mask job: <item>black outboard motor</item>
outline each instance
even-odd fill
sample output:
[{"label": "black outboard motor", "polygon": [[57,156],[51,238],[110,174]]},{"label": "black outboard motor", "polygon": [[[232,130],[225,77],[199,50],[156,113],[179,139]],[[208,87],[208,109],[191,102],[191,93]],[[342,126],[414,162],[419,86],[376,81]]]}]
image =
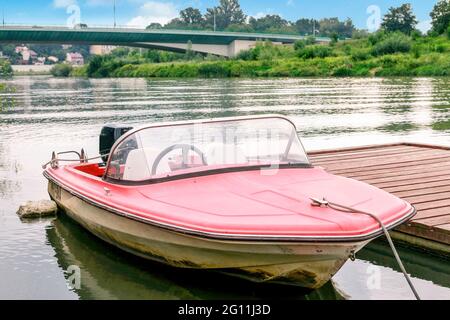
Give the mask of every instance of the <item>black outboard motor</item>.
[{"label": "black outboard motor", "polygon": [[[126,125],[107,124],[102,128],[99,140],[99,152],[101,155],[105,155],[110,153],[112,147],[117,140],[124,134],[134,128]],[[106,164],[109,156],[102,156],[102,159]]]}]

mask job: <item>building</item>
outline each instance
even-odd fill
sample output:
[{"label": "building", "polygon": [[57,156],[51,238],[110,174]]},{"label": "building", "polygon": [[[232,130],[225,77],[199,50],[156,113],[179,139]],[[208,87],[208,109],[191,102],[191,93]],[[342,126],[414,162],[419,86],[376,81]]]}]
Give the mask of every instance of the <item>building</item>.
[{"label": "building", "polygon": [[25,46],[18,46],[14,49],[16,53],[21,55],[22,58],[21,59],[20,64],[28,64],[33,63],[37,60],[38,56],[36,52],[32,50]]},{"label": "building", "polygon": [[21,45],[23,46],[16,46],[15,49],[15,53],[18,53],[19,54],[24,51],[28,51],[29,50],[28,47]]},{"label": "building", "polygon": [[54,63],[58,63],[59,59],[57,57],[53,56],[49,56],[47,59],[49,62]]},{"label": "building", "polygon": [[118,46],[106,45],[91,45],[90,48],[90,54],[95,55],[104,55],[109,54]]},{"label": "building", "polygon": [[38,57],[34,63],[34,65],[45,65],[46,59],[45,57]]},{"label": "building", "polygon": [[82,55],[80,53],[76,52],[71,52],[66,54],[66,62],[72,65],[83,65],[84,63],[84,59]]}]

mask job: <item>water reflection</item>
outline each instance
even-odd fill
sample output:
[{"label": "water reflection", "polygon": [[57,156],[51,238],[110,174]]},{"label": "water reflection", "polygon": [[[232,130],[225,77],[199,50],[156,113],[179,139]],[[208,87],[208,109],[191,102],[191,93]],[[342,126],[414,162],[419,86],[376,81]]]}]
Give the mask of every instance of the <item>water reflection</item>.
[{"label": "water reflection", "polygon": [[330,282],[319,290],[307,293],[304,289],[293,287],[270,285],[260,285],[213,272],[177,269],[148,261],[123,252],[101,241],[83,229],[63,214],[59,214],[58,219],[52,221],[52,226],[46,229],[47,239],[54,250],[59,267],[64,271],[71,265],[78,265],[81,270],[81,289],[74,289],[80,299],[216,299],[260,299],[264,298],[285,299],[322,299],[333,300],[342,298]]},{"label": "water reflection", "polygon": [[[449,261],[440,257],[434,256],[428,253],[416,250],[412,250],[401,245],[402,244],[397,244],[398,252],[406,269],[411,276],[417,278],[430,281],[441,286],[450,288],[450,266]],[[357,257],[377,265],[388,267],[400,273],[401,271],[389,247],[385,241],[379,240],[371,243],[363,250],[358,253]]]},{"label": "water reflection", "polygon": [[15,100],[12,93],[16,92],[16,88],[5,83],[0,83],[0,113],[12,108],[15,104]]},{"label": "water reflection", "polygon": [[[323,289],[306,296],[296,291],[285,293],[281,290],[248,287],[247,283],[201,274],[175,271],[150,263],[144,263],[104,244],[64,222],[22,224],[15,213],[21,203],[28,200],[39,200],[47,197],[46,182],[42,175],[41,164],[48,161],[53,150],[79,150],[84,147],[90,157],[98,154],[98,137],[101,127],[106,123],[122,123],[135,126],[151,122],[272,113],[286,114],[295,122],[307,150],[406,141],[450,145],[450,78],[382,78],[246,79],[63,79],[40,76],[36,77],[16,77],[3,83],[10,88],[15,88],[15,92],[0,93],[1,101],[14,101],[13,106],[0,110],[0,274],[0,297],[39,298],[158,297],[162,298],[191,297],[195,298],[275,296],[301,298],[339,298],[331,284]],[[366,294],[365,283],[358,283],[355,279],[367,279],[366,267],[373,264],[390,265],[390,261],[381,259],[384,253],[377,259],[369,257],[349,265],[350,274],[343,269],[334,279],[347,280],[345,294],[361,288],[352,298],[373,298]],[[80,263],[87,279],[84,287],[76,292],[67,291],[63,272],[68,265]],[[423,259],[414,277],[426,279],[438,263],[431,259]],[[438,282],[438,278],[446,276],[439,271],[431,281],[440,285],[426,284],[431,296],[440,297],[448,282]],[[385,267],[395,281],[386,281],[404,287],[404,279],[390,267]],[[397,297],[398,289],[393,287],[391,292],[381,292],[390,297]],[[408,265],[413,271],[415,265]],[[357,265],[362,261],[362,268]]]}]

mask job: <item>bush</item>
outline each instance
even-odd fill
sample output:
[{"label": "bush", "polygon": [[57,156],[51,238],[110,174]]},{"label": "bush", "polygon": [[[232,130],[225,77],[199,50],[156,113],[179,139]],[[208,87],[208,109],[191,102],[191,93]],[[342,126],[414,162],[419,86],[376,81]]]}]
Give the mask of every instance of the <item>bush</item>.
[{"label": "bush", "polygon": [[369,43],[373,46],[377,44],[379,42],[386,38],[386,34],[384,30],[379,30],[381,31],[378,31],[369,35],[368,39]]},{"label": "bush", "polygon": [[379,56],[388,54],[392,54],[402,52],[409,52],[411,49],[411,39],[407,36],[401,33],[393,33],[383,40],[379,42],[373,47],[372,52],[373,56]]},{"label": "bush", "polygon": [[354,61],[363,61],[369,59],[371,56],[369,51],[364,49],[361,49],[353,51],[351,55],[351,59]]},{"label": "bush", "polygon": [[297,51],[304,49],[306,46],[306,41],[304,40],[299,40],[294,43],[294,49]]},{"label": "bush", "polygon": [[321,45],[314,45],[312,46],[308,46],[303,49],[298,51],[298,56],[301,58],[307,59],[318,58],[323,58],[327,57],[332,56],[332,48]]},{"label": "bush", "polygon": [[13,74],[13,70],[9,61],[7,60],[0,60],[0,78],[7,78],[12,76]]},{"label": "bush", "polygon": [[316,38],[313,36],[308,36],[305,40],[305,41],[307,45],[311,45],[316,43]]},{"label": "bush", "polygon": [[332,74],[334,76],[340,77],[344,77],[351,76],[353,73],[352,67],[350,66],[341,66],[335,69],[334,70]]},{"label": "bush", "polygon": [[419,39],[423,36],[421,32],[422,31],[416,30],[415,30],[411,33],[411,37],[413,40],[417,40]]},{"label": "bush", "polygon": [[199,75],[203,77],[210,78],[230,77],[231,71],[228,65],[229,64],[225,64],[222,62],[216,62],[214,63],[205,63],[200,65],[198,71]]},{"label": "bush", "polygon": [[253,50],[249,49],[251,50],[244,50],[238,53],[238,56],[237,54],[236,59],[241,60],[247,61],[256,60],[256,57]]},{"label": "bush", "polygon": [[[86,69],[86,73],[88,77],[108,77],[112,75],[115,70],[121,67],[127,63],[123,60],[120,60],[111,56],[95,56],[90,60]],[[134,63],[139,63],[139,60],[135,60]]]},{"label": "bush", "polygon": [[69,77],[73,69],[73,68],[71,65],[62,63],[63,64],[57,64],[52,67],[50,71],[53,76],[56,77]]}]

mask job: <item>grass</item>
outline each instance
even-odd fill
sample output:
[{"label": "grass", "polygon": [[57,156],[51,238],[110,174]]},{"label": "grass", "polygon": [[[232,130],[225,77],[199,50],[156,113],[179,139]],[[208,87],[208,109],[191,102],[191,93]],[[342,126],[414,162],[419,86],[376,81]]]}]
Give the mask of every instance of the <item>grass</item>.
[{"label": "grass", "polygon": [[297,43],[293,46],[277,46],[270,43],[260,43],[253,49],[242,52],[234,59],[201,58],[197,57],[191,61],[183,60],[156,63],[148,61],[145,57],[136,58],[135,53],[132,58],[122,57],[106,56],[92,60],[88,66],[72,71],[72,76],[107,77],[154,77],[189,78],[252,77],[298,77],[321,76],[346,77],[381,76],[450,76],[450,40],[446,35],[436,37],[415,35],[411,37],[399,33],[387,34],[380,32],[366,38],[354,40],[349,40],[327,45],[317,45],[306,41]]}]

